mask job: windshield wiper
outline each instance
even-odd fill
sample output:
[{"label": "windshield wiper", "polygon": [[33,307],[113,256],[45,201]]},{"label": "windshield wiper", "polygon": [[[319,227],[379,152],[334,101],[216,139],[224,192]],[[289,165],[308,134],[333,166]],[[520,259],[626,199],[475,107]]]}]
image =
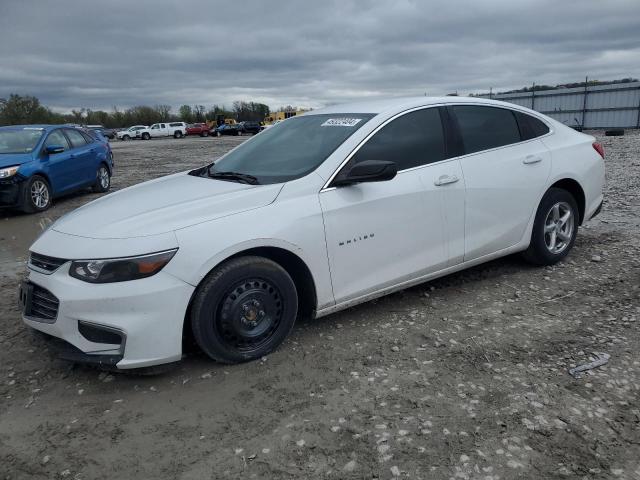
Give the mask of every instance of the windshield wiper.
[{"label": "windshield wiper", "polygon": [[226,171],[213,171],[210,169],[208,169],[208,176],[213,178],[230,181],[236,181],[248,184],[255,185],[261,184],[256,177],[251,175],[236,172]]}]

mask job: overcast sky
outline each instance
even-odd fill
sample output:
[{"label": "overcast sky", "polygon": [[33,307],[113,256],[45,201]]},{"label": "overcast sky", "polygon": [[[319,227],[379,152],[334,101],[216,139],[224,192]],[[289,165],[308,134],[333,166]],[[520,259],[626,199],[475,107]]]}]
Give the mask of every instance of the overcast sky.
[{"label": "overcast sky", "polygon": [[274,108],[288,104],[311,107],[371,97],[464,93],[513,88],[536,83],[552,84],[583,80],[584,76],[604,80],[640,75],[640,1],[595,0],[567,1],[483,0],[434,2],[402,0],[373,1],[241,0],[224,1],[98,0],[94,1],[0,0],[0,98],[12,93],[35,95],[55,110],[66,111],[75,108],[109,109],[144,104],[204,104],[230,104],[234,100],[258,100]]}]

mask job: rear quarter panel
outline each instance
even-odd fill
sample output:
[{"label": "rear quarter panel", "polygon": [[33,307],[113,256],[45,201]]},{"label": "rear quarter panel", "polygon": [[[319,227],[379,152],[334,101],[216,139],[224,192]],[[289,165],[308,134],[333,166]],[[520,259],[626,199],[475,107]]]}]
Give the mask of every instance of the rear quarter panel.
[{"label": "rear quarter panel", "polygon": [[578,132],[554,121],[555,133],[541,139],[551,152],[552,158],[552,167],[549,185],[566,178],[573,179],[580,184],[585,194],[585,220],[589,219],[591,215],[602,201],[605,181],[605,162],[593,147],[594,137]]}]

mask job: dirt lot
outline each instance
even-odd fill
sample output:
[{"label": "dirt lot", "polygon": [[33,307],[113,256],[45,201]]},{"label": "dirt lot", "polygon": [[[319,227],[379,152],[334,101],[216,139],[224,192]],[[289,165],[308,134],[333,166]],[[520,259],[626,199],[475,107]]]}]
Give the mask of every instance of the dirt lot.
[{"label": "dirt lot", "polygon": [[[223,367],[193,353],[171,372],[151,377],[111,374],[58,361],[45,342],[22,326],[16,302],[16,289],[30,242],[49,221],[97,197],[88,193],[58,200],[51,210],[41,215],[0,217],[0,478],[165,479],[251,478],[390,478],[437,479],[640,478],[640,134],[630,132],[624,137],[601,137],[607,151],[608,184],[603,214],[581,230],[569,260],[552,268],[532,268],[512,256],[318,320],[297,325],[288,342],[262,362]],[[118,169],[112,185],[116,189],[207,162],[242,140],[224,137],[112,143]],[[574,380],[566,369],[588,361],[592,351],[611,354],[609,364]]]}]

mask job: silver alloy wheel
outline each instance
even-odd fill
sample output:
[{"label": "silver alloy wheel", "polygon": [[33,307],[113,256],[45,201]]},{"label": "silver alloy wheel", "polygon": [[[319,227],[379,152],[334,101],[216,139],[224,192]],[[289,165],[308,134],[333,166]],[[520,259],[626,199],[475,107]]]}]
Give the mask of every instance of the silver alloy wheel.
[{"label": "silver alloy wheel", "polygon": [[100,185],[102,189],[107,189],[109,186],[110,181],[109,174],[109,173],[106,167],[102,166],[98,171],[98,178]]},{"label": "silver alloy wheel", "polygon": [[572,238],[575,225],[575,220],[572,208],[567,202],[558,202],[551,207],[546,217],[544,227],[544,234],[545,244],[547,248],[551,253],[556,255],[562,253],[569,245]]},{"label": "silver alloy wheel", "polygon": [[50,196],[48,186],[42,180],[37,180],[32,183],[30,191],[31,197],[33,203],[38,209],[42,209],[48,206],[50,200]]}]

